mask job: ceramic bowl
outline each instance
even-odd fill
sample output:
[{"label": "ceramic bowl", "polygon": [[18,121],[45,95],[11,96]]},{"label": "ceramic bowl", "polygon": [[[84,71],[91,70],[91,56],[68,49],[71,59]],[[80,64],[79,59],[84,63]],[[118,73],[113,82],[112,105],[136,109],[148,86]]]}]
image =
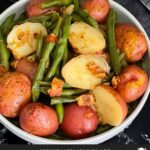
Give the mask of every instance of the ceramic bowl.
[{"label": "ceramic bowl", "polygon": [[[98,144],[108,140],[118,134],[130,125],[132,122],[137,116],[142,109],[148,97],[150,89],[150,81],[147,89],[140,102],[134,111],[133,111],[131,115],[126,118],[122,124],[107,131],[101,134],[91,137],[83,139],[77,140],[53,140],[40,137],[32,135],[22,130],[14,125],[1,115],[0,116],[0,122],[13,133],[19,137],[31,143],[36,144],[68,144]],[[150,61],[150,43],[147,35],[145,31],[142,26],[132,14],[123,7],[117,3],[111,0],[110,1],[110,5],[117,11],[118,17],[118,21],[121,22],[127,22],[131,23],[135,25],[144,33],[147,40],[149,50],[147,55],[148,61],[149,63]],[[19,1],[7,9],[0,15],[0,22],[1,22],[8,16],[13,13],[16,13],[17,15],[21,14],[24,10],[26,5],[29,0],[21,0]]]}]

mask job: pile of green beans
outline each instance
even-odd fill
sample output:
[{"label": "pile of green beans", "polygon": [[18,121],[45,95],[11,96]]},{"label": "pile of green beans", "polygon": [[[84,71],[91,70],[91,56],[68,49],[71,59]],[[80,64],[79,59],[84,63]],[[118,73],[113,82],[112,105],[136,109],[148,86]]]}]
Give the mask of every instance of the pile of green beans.
[{"label": "pile of green beans", "polygon": [[53,25],[51,24],[53,24],[58,20],[59,14],[60,13],[55,13],[57,12],[49,14],[45,14],[38,16],[31,17],[29,18],[24,20],[24,22],[28,22],[26,21],[36,23],[40,23],[48,29]]},{"label": "pile of green beans", "polygon": [[71,21],[72,17],[69,15],[68,15],[64,17],[64,20],[62,28],[62,36],[60,41],[58,45],[58,49],[56,51],[56,56],[55,60],[52,65],[45,79],[46,81],[50,81],[54,76],[56,73],[57,69],[61,62],[63,58],[64,54],[66,51],[67,42],[68,38],[69,28],[70,30]]},{"label": "pile of green beans", "polygon": [[[40,86],[38,82],[36,81],[43,80],[44,74],[46,70],[45,65],[46,67],[47,63],[49,60],[50,53],[51,53],[56,43],[54,42],[49,42],[51,43],[47,43],[45,47],[45,51],[44,49],[43,54],[38,66],[35,77],[34,78],[33,84],[32,87],[32,97],[33,101],[35,101],[39,98],[40,94]],[[57,20],[57,24],[52,33],[57,36],[58,36],[59,32],[62,22],[62,17],[59,17],[58,22]]]}]

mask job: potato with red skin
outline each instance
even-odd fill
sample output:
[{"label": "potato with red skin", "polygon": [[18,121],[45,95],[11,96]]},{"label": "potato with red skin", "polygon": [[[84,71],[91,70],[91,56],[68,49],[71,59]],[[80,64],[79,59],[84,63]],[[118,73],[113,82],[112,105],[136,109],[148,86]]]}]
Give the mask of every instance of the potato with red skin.
[{"label": "potato with red skin", "polygon": [[0,78],[0,114],[4,115],[6,117],[11,117],[9,118],[17,117],[24,106],[30,102],[31,98],[31,82],[28,77],[21,73],[14,72],[12,73],[6,73],[1,77]]},{"label": "potato with red skin", "polygon": [[119,80],[120,80],[118,84],[117,85],[116,89],[120,94],[123,99],[128,103],[132,102],[136,100],[141,96],[142,96],[147,88],[148,84],[148,76],[144,70],[139,67],[135,65],[131,65],[123,69],[120,75],[119,76]]},{"label": "potato with red skin", "polygon": [[44,9],[40,8],[42,6],[40,6],[42,2],[46,1],[44,0],[30,0],[28,4],[27,5],[26,9],[26,13],[28,17],[38,16],[46,13],[53,12],[54,11],[59,12],[59,7],[53,7]]},{"label": "potato with red skin", "polygon": [[105,22],[108,15],[110,9],[110,5],[108,1],[109,0],[84,0],[81,5],[81,8],[87,11],[91,17],[93,17],[96,21],[100,23],[104,23]]},{"label": "potato with red skin", "polygon": [[99,86],[95,87],[95,89],[93,91],[94,97],[95,95],[96,103],[94,104],[95,106],[95,108],[99,116],[99,121],[100,119],[101,124],[108,124],[112,126],[117,126],[121,124],[123,122],[127,115],[128,110],[126,102],[124,100],[116,90],[110,86],[105,84],[100,84]]},{"label": "potato with red skin", "polygon": [[134,62],[138,61],[143,57],[146,52],[148,48],[147,46],[147,42],[145,37],[143,33],[135,26],[131,24],[125,23],[117,23],[115,29],[116,42],[117,48],[121,51],[125,53],[125,57],[128,62]]},{"label": "potato with red skin", "polygon": [[32,82],[33,80],[38,66],[38,63],[36,62],[30,62],[26,59],[28,58],[23,58],[19,60],[18,61],[16,67],[16,72],[19,72],[24,74],[30,78],[31,80]]},{"label": "potato with red skin", "polygon": [[99,122],[97,113],[90,107],[86,106],[82,107],[80,106],[76,103],[73,103],[66,105],[64,109],[64,116],[63,121],[61,125],[61,127],[65,134],[69,136],[70,138],[75,139],[85,138],[85,137],[89,136],[89,134],[96,130],[97,126]]},{"label": "potato with red skin", "polygon": [[54,109],[45,105],[41,103],[35,102],[37,103],[31,103],[25,106],[21,112],[19,118],[19,122],[22,129],[34,135],[41,136],[43,137],[51,135],[57,130],[59,125],[57,115]]}]

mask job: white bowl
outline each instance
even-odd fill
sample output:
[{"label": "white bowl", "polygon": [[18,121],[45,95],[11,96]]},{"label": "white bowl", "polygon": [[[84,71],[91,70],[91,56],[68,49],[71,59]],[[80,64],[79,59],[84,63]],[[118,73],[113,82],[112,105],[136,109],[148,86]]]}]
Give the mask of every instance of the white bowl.
[{"label": "white bowl", "polygon": [[[99,135],[98,135],[84,139],[78,140],[53,140],[40,137],[32,135],[22,130],[14,125],[1,115],[0,116],[0,122],[9,130],[19,137],[25,140],[34,144],[98,144],[103,142],[113,137],[122,131],[129,126],[132,122],[137,116],[143,107],[148,97],[150,89],[150,81],[147,89],[140,102],[136,108],[129,117],[127,117],[123,123],[119,126],[113,128]],[[150,46],[148,37],[142,26],[136,19],[133,15],[124,8],[117,3],[111,0],[110,1],[111,7],[113,7],[118,13],[118,20],[122,22],[129,22],[136,25],[140,30],[144,33],[147,40],[149,52],[148,50],[148,62],[150,62]],[[29,0],[21,0],[16,3],[3,12],[0,16],[0,22],[1,22],[8,16],[13,13],[16,13],[17,15],[21,14],[24,10],[25,6]]]}]

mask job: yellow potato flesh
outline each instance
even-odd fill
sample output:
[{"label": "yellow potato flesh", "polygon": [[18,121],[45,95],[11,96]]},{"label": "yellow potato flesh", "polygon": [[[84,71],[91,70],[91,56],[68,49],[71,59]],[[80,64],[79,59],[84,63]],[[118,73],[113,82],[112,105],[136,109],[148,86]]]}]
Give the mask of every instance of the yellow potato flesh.
[{"label": "yellow potato flesh", "polygon": [[89,54],[85,54],[87,55],[80,55],[76,57],[75,57],[68,62],[67,63],[63,68],[62,71],[62,75],[66,82],[70,85],[74,87],[75,87],[83,89],[92,89],[97,85],[101,83],[102,78],[99,78],[95,75],[91,73],[87,66],[88,63],[93,62],[98,66],[105,72],[109,72],[109,66],[106,60],[102,57],[95,55]]},{"label": "yellow potato flesh", "polygon": [[95,108],[96,106],[96,111],[97,111],[99,115],[100,121],[103,124],[109,124],[113,126],[117,126],[117,125],[121,124],[121,123],[123,119],[123,112],[121,106],[117,100],[114,94],[109,91],[106,89],[100,86],[96,87],[93,91],[94,94],[96,99]]}]

